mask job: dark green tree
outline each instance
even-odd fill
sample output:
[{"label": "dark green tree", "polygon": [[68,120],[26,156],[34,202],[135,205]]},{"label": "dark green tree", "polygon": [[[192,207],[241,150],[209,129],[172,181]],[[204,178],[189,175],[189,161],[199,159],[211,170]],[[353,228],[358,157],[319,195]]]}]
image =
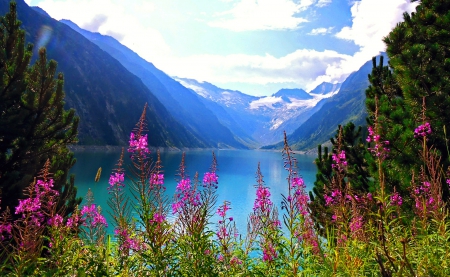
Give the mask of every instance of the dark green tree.
[{"label": "dark green tree", "polygon": [[[428,121],[432,128],[432,134],[427,136],[427,145],[436,149],[441,158],[442,167],[444,171],[450,164],[447,141],[445,130],[450,124],[450,99],[449,95],[450,87],[450,1],[446,0],[436,1],[424,0],[417,6],[416,11],[411,14],[405,13],[403,22],[399,23],[384,40],[387,47],[387,53],[390,59],[389,66],[383,66],[383,61],[377,66],[374,59],[374,69],[369,77],[371,85],[367,91],[367,106],[370,117],[369,122],[376,120],[380,127],[382,139],[389,141],[390,154],[384,164],[388,191],[394,188],[402,194],[410,194],[411,175],[418,176],[420,168],[424,163],[417,154],[423,149],[422,141],[414,138],[414,129]],[[447,185],[443,182],[444,198],[448,197]]]},{"label": "dark green tree", "polygon": [[318,171],[316,175],[316,180],[314,184],[313,190],[309,193],[311,201],[310,206],[313,218],[321,235],[325,235],[326,229],[331,222],[332,211],[325,205],[324,193],[331,191],[332,178],[335,173],[332,168],[332,155],[338,153],[338,151],[345,151],[347,161],[348,165],[346,169],[346,182],[350,184],[352,191],[359,193],[367,193],[371,188],[371,179],[369,175],[368,166],[365,157],[367,154],[367,150],[363,140],[363,134],[362,127],[357,128],[351,121],[344,126],[339,125],[335,137],[330,139],[331,143],[331,154],[328,147],[324,147],[322,152],[322,146],[318,145],[318,157],[315,161]]},{"label": "dark green tree", "polygon": [[14,208],[18,203],[18,199],[23,198],[23,189],[33,182],[33,178],[37,176],[47,159],[51,161],[50,173],[53,172],[54,188],[59,191],[61,196],[59,206],[69,214],[80,199],[76,200],[76,190],[73,176],[67,181],[69,170],[76,161],[66,145],[76,142],[78,123],[79,119],[75,115],[75,110],[64,110],[63,76],[60,72],[55,80],[57,63],[52,60],[47,62],[45,49],[41,47],[37,60],[34,65],[30,66],[32,51],[32,45],[25,46],[25,32],[20,29],[20,22],[17,18],[15,1],[10,3],[10,12],[0,19],[0,165],[0,172],[1,206],[3,211],[8,206],[14,215]]}]

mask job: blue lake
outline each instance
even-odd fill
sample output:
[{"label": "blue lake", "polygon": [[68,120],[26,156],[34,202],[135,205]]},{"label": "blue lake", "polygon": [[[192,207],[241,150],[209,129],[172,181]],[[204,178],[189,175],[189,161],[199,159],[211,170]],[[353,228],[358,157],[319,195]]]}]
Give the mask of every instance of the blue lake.
[{"label": "blue lake", "polygon": [[[284,168],[281,152],[250,150],[214,150],[218,164],[219,186],[217,190],[218,198],[217,206],[226,200],[231,202],[231,209],[226,215],[234,217],[239,232],[245,236],[248,216],[252,211],[256,190],[255,172],[259,161],[266,186],[270,188],[272,200],[279,208],[282,200],[281,194],[286,194],[288,189],[287,180],[287,172]],[[89,188],[94,192],[95,203],[101,206],[104,214],[109,222],[111,222],[107,202],[109,195],[107,190],[109,177],[120,156],[120,152],[74,152],[78,162],[70,171],[76,175],[75,180],[79,196],[85,196]],[[182,152],[172,151],[161,152],[161,157],[165,179],[166,193],[172,199],[176,186],[176,175],[181,160]],[[202,180],[203,174],[209,170],[212,160],[212,150],[193,150],[187,151],[185,161],[188,175],[193,178],[196,172],[200,173],[198,179]],[[308,191],[312,189],[317,170],[314,163],[315,155],[309,155],[295,154],[300,174],[304,179]],[[99,167],[102,167],[102,174],[99,182],[95,184],[94,179]],[[218,219],[216,215],[210,223],[215,224]],[[113,232],[111,223],[107,232]],[[127,156],[125,162],[130,162]],[[124,181],[127,185],[127,176]],[[156,160],[154,152],[152,156]],[[211,228],[215,230],[214,224]]]}]

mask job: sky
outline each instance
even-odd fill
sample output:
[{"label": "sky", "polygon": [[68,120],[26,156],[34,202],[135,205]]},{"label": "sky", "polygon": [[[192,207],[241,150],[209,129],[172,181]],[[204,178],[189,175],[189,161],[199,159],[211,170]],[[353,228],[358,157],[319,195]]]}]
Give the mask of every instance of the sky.
[{"label": "sky", "polygon": [[403,18],[403,12],[413,12],[418,4],[405,0],[201,0],[24,0],[28,5],[40,7],[57,20],[68,19],[87,30],[111,36],[169,75],[209,82],[221,88],[238,90],[247,94],[259,96],[272,95],[282,88],[302,88],[309,92],[322,82],[342,82],[351,73],[357,70],[366,62],[386,48],[382,40]]}]

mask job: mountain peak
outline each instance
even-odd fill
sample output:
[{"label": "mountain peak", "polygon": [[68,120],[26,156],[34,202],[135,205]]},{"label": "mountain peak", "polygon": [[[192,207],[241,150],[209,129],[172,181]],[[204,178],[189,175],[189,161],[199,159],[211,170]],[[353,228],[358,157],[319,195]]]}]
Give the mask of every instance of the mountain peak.
[{"label": "mountain peak", "polygon": [[276,93],[271,96],[278,97],[286,98],[290,97],[295,98],[300,100],[304,100],[313,99],[313,96],[312,96],[305,91],[306,90],[295,88],[296,89],[291,89],[283,88],[285,89],[281,89]]},{"label": "mountain peak", "polygon": [[42,15],[47,17],[51,18],[49,14],[46,11],[41,8],[37,6],[32,6],[31,8]]},{"label": "mountain peak", "polygon": [[323,82],[310,92],[312,94],[327,94],[339,90],[342,84],[343,83],[338,83],[334,84],[326,82]]}]

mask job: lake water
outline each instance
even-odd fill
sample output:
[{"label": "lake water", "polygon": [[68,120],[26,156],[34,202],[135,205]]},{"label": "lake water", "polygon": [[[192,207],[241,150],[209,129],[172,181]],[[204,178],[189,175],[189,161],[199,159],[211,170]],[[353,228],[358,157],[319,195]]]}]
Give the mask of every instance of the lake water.
[{"label": "lake water", "polygon": [[[245,236],[248,216],[252,211],[256,193],[255,185],[256,185],[255,175],[259,161],[266,186],[270,188],[272,201],[279,207],[281,203],[281,194],[286,194],[288,189],[286,177],[288,172],[284,169],[281,152],[250,150],[215,150],[218,166],[219,181],[217,206],[226,200],[231,202],[231,209],[226,215],[234,217],[239,232]],[[111,222],[107,202],[109,195],[107,190],[109,177],[120,156],[120,152],[74,152],[78,162],[70,171],[76,175],[75,180],[79,196],[85,196],[89,188],[94,192],[95,203],[101,206],[107,221]],[[170,151],[161,152],[161,157],[165,179],[166,193],[172,199],[176,186],[176,175],[181,160],[182,152]],[[195,172],[199,172],[199,179],[202,180],[203,174],[209,170],[212,160],[212,151],[208,150],[187,151],[185,161],[188,175],[193,178]],[[308,191],[312,189],[317,169],[314,163],[315,155],[304,155],[298,154],[294,156],[298,161],[299,171],[305,182]],[[95,184],[94,179],[99,167],[102,167],[102,174],[99,182]],[[218,219],[214,217],[212,224],[216,223]],[[111,223],[108,232],[113,232]],[[154,160],[157,155],[153,154]],[[127,156],[126,162],[130,160]]]}]

